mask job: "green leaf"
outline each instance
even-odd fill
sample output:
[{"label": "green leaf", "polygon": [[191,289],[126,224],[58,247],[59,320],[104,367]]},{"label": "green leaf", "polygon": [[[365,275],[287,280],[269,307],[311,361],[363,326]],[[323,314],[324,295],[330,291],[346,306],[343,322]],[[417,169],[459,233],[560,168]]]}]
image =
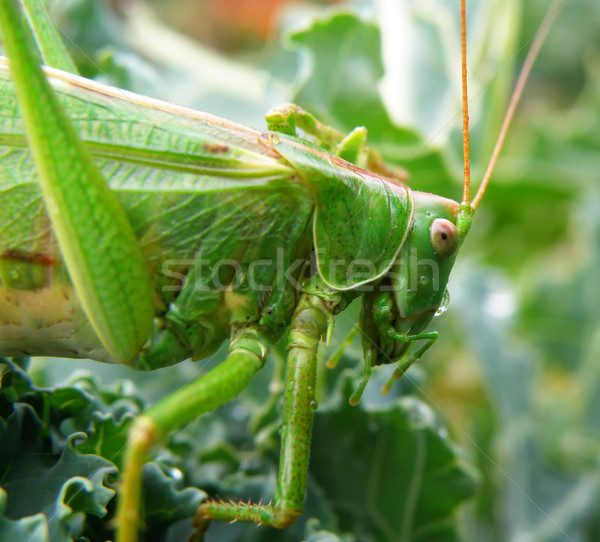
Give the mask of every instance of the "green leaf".
[{"label": "green leaf", "polygon": [[323,122],[351,132],[354,127],[364,125],[369,131],[369,142],[394,141],[397,146],[418,144],[419,140],[415,132],[396,127],[392,123],[380,97],[377,85],[383,74],[380,46],[380,34],[378,26],[349,13],[340,13],[327,18],[314,20],[307,29],[290,34],[291,43],[304,48],[305,72],[309,74],[293,99]]},{"label": "green leaf", "polygon": [[144,502],[145,520],[148,524],[159,523],[168,524],[178,520],[193,517],[199,505],[206,497],[206,492],[195,488],[189,488],[182,489],[183,478],[181,472],[174,469],[161,468],[155,461],[144,465],[144,489],[146,498]]},{"label": "green leaf", "polygon": [[[477,486],[477,476],[455,447],[429,407],[414,397],[402,397],[385,406],[368,404],[352,407],[340,400],[336,408],[326,406],[316,414],[311,459],[311,474],[324,490],[338,516],[341,528],[356,534],[359,539],[371,539],[394,542],[401,540],[438,542],[458,540],[455,513],[459,505],[474,494]],[[348,378],[344,395],[349,396],[356,383]]]},{"label": "green leaf", "polygon": [[115,494],[114,490],[105,485],[108,476],[116,474],[115,466],[105,459],[94,455],[82,455],[73,447],[75,439],[82,438],[81,434],[74,434],[69,437],[60,454],[52,453],[53,439],[43,436],[42,423],[31,406],[23,403],[17,405],[7,418],[0,420],[0,438],[2,453],[2,486],[8,495],[4,512],[6,517],[14,520],[42,514],[51,540],[57,542],[70,541],[71,530],[77,531],[80,523],[79,514],[91,514],[102,518],[106,513],[106,506]]},{"label": "green leaf", "polygon": [[418,181],[418,189],[453,196],[455,184],[450,176],[442,153],[425,140],[418,126],[399,126],[393,122],[382,99],[379,89],[384,70],[381,54],[381,40],[380,29],[376,23],[349,13],[340,13],[321,19],[316,19],[304,30],[294,32],[289,38],[293,46],[300,48],[302,61],[299,73],[304,75],[292,100],[316,116],[320,121],[348,132],[358,126],[365,126],[368,131],[368,144],[373,146],[388,160],[408,168],[410,177]]},{"label": "green leaf", "polygon": [[15,520],[7,518],[4,513],[5,511],[7,496],[6,491],[0,487],[0,531],[2,540],[10,541],[15,540],[26,540],[29,542],[49,542],[50,538],[45,516],[41,513],[36,515]]}]

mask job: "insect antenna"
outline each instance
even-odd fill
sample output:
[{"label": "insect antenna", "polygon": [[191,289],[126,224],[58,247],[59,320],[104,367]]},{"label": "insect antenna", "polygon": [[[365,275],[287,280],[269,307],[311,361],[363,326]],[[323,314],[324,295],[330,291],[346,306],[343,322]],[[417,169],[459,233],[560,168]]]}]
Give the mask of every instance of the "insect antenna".
[{"label": "insect antenna", "polygon": [[[488,166],[475,197],[471,203],[471,207],[473,211],[477,208],[485,192],[499,155],[515,111],[536,58],[549,31],[555,19],[566,4],[559,0],[555,0],[549,8],[534,38],[519,75]],[[462,8],[461,12],[463,59],[463,141],[465,165],[463,203],[468,203],[470,196],[470,182],[468,146],[469,139],[468,132],[468,119],[466,81],[466,44],[464,14],[464,6],[465,0],[461,0]]]},{"label": "insect antenna", "polygon": [[463,203],[470,203],[470,166],[469,143],[469,126],[468,103],[467,70],[466,45],[466,15],[465,0],[461,0],[461,51],[462,85],[462,108],[463,130],[463,162],[464,166],[463,187]]}]

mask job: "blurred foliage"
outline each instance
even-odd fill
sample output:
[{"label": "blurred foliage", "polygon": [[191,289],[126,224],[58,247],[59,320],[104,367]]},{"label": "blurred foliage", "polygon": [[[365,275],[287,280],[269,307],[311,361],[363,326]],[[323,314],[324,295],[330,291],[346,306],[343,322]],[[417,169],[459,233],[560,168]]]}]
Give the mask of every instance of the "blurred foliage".
[{"label": "blurred foliage", "polygon": [[[348,407],[346,400],[362,369],[358,343],[350,345],[338,371],[320,373],[320,407],[316,415],[306,513],[291,529],[281,532],[241,524],[212,526],[206,540],[381,541],[395,540],[594,541],[600,538],[600,332],[600,38],[600,4],[591,0],[566,3],[536,64],[490,186],[459,256],[450,286],[451,309],[435,322],[441,339],[386,398],[378,394],[389,373],[378,369],[359,408]],[[94,0],[52,0],[52,12],[86,75],[262,128],[264,112],[281,101],[294,101],[342,130],[366,124],[370,141],[390,162],[411,172],[411,187],[456,198],[461,194],[460,76],[458,9],[455,2],[432,0],[357,0],[328,8],[324,3],[248,2],[244,6],[270,6],[268,29],[247,35],[229,18],[231,42],[219,46],[233,53],[226,57],[165,27],[147,8],[134,2],[119,2],[116,10]],[[62,472],[47,495],[47,503],[30,502],[19,517],[10,499],[0,498],[0,540],[32,533],[30,540],[44,540],[44,525],[67,540],[69,535],[104,540],[113,501],[109,493],[128,421],[145,405],[197,376],[219,358],[140,375],[124,367],[56,360],[36,362],[32,370],[35,386],[16,368],[4,373],[0,411],[3,435],[8,427],[19,427],[24,440],[11,444],[15,461]],[[190,485],[220,496],[269,499],[274,491],[278,449],[280,363],[277,357],[238,400],[178,431],[146,469],[149,540],[184,539],[190,522],[184,519],[204,494]],[[473,179],[479,179],[486,164],[517,72],[548,3],[542,0],[470,1],[468,26]],[[167,7],[188,31],[197,17],[205,29],[210,2],[169,2]],[[342,341],[356,315],[355,306],[339,316],[332,350]],[[19,463],[2,461],[2,486],[14,476]],[[85,496],[73,502],[67,498],[74,487],[84,488]],[[74,459],[73,471],[62,471],[61,457]],[[67,376],[83,366],[95,376]],[[138,390],[116,381],[125,378],[135,381]],[[256,43],[275,33],[260,49]],[[474,499],[453,512],[471,494]]]}]

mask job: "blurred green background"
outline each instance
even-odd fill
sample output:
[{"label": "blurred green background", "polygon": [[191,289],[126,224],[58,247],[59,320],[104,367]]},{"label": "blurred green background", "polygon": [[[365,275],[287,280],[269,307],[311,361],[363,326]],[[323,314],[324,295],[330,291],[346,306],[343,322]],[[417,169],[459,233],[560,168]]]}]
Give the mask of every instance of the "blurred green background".
[{"label": "blurred green background", "polygon": [[[324,531],[310,540],[476,540],[518,542],[600,541],[600,72],[600,3],[589,0],[566,2],[537,61],[487,193],[459,257],[450,283],[450,309],[434,322],[441,338],[395,389],[391,400],[403,405],[396,417],[375,417],[388,404],[377,389],[390,372],[380,368],[367,391],[360,414],[341,414],[350,387],[358,382],[361,360],[358,341],[349,348],[336,378],[324,373],[321,406],[324,418],[317,419],[307,517],[319,517]],[[72,51],[87,76],[262,128],[264,112],[276,104],[292,100],[343,131],[366,124],[370,142],[389,162],[410,172],[410,187],[458,199],[461,193],[460,74],[458,2],[426,0],[377,0],[300,3],[282,0],[155,0],[147,5],[131,1],[57,0],[49,3],[56,23],[70,37]],[[548,5],[547,1],[473,0],[467,5],[473,181],[476,185],[486,167],[517,73]],[[260,471],[271,485],[276,456],[277,405],[265,404],[271,374],[266,372],[239,404],[221,412],[223,419],[252,420],[250,436],[232,438],[217,421],[200,422],[188,433],[211,441],[211,451],[177,463],[191,484],[215,486],[222,497],[240,487],[249,495]],[[449,496],[438,488],[431,499],[452,500],[438,516],[426,506],[413,516],[413,527],[391,526],[372,517],[403,514],[426,493],[427,482],[418,497],[403,485],[417,473],[432,474],[418,460],[418,455],[380,448],[369,441],[385,427],[392,432],[405,414],[428,428],[432,451],[450,446],[452,459],[444,468],[457,492]],[[197,374],[204,361],[149,375],[138,375],[125,368],[79,363],[107,384],[115,378],[132,378],[150,401]],[[285,534],[239,525],[216,527],[209,540],[302,540],[309,530]],[[37,367],[36,380],[47,384],[64,379],[75,363],[42,361]],[[319,457],[337,452],[342,482],[329,480]],[[369,470],[360,475],[342,462],[363,455],[365,464],[398,486],[390,488]],[[340,315],[332,349],[341,343],[357,310]],[[356,501],[344,508],[327,486],[337,484],[337,497],[356,493]],[[216,470],[190,475],[203,462],[211,462]],[[198,448],[183,432],[178,446]],[[471,494],[471,498],[453,515],[454,507]],[[331,15],[338,12],[353,13],[360,18]],[[452,522],[446,531],[434,522]],[[418,440],[412,428],[405,438]],[[449,465],[458,465],[454,479]],[[353,385],[345,379],[350,369]]]}]

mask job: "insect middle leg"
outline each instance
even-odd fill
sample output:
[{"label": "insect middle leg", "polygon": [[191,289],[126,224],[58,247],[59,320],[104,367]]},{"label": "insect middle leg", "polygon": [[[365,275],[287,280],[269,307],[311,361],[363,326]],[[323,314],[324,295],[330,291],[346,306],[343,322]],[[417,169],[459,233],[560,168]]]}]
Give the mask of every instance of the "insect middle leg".
[{"label": "insect middle leg", "polygon": [[151,446],[170,432],[204,413],[214,409],[236,396],[247,386],[254,375],[264,364],[270,341],[258,326],[248,326],[239,330],[232,339],[227,359],[197,380],[164,398],[136,419],[129,432],[130,436],[126,452],[122,477],[118,507],[118,524],[117,541],[122,542],[132,542],[137,540],[137,535],[142,523],[140,515],[142,467]]},{"label": "insect middle leg", "polygon": [[354,128],[350,133],[346,134],[317,120],[315,116],[294,104],[285,103],[271,109],[265,117],[269,130],[306,139],[343,159],[360,167],[368,169],[390,178],[394,178],[404,183],[409,179],[406,171],[400,168],[390,168],[384,162],[380,154],[366,145],[367,132],[366,128],[362,126]]}]

